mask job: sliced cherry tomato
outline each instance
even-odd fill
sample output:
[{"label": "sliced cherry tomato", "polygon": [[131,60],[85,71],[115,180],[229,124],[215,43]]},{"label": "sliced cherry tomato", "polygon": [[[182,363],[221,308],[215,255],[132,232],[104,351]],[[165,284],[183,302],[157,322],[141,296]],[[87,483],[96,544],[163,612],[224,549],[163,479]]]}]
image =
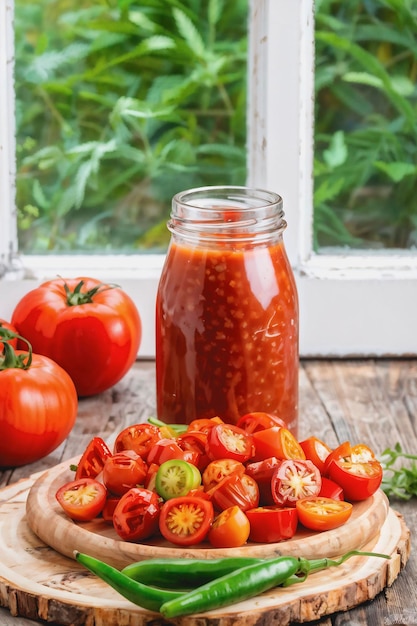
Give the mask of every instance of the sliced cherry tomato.
[{"label": "sliced cherry tomato", "polygon": [[159,524],[160,509],[159,496],[154,492],[147,489],[134,487],[124,494],[121,498],[114,511],[113,518],[113,526],[120,537],[124,540],[133,542],[148,539],[157,533]]},{"label": "sliced cherry tomato", "polygon": [[281,506],[295,506],[296,501],[302,498],[317,496],[321,488],[321,476],[317,467],[310,460],[302,460],[292,459],[290,460],[281,460],[280,464],[275,468],[271,481],[271,491],[275,503]]},{"label": "sliced cherry tomato", "polygon": [[95,478],[102,472],[106,459],[112,456],[110,449],[101,437],[94,437],[87,446],[77,466],[77,469],[75,475],[75,480],[83,478]]},{"label": "sliced cherry tomato", "polygon": [[193,489],[198,488],[201,484],[201,474],[196,466],[181,459],[172,459],[165,462],[160,465],[156,475],[155,486],[156,492],[165,500],[175,497],[185,496]]},{"label": "sliced cherry tomato", "polygon": [[318,468],[321,473],[323,473],[325,466],[325,462],[328,456],[332,451],[330,447],[321,440],[314,436],[311,436],[299,443],[304,452],[306,459],[311,460]]},{"label": "sliced cherry tomato", "polygon": [[321,489],[318,495],[322,497],[325,497],[336,500],[344,500],[344,493],[342,487],[332,480],[322,475],[322,482]]},{"label": "sliced cherry tomato", "polygon": [[218,510],[223,510],[236,505],[244,511],[259,505],[259,488],[255,480],[247,474],[233,473],[227,476],[208,492],[213,503],[214,508]]},{"label": "sliced cherry tomato", "polygon": [[161,533],[165,539],[176,545],[187,546],[198,544],[205,539],[210,528],[214,517],[214,512],[212,503],[208,500],[197,496],[186,496],[167,500],[162,506],[159,524],[159,528]]},{"label": "sliced cherry tomato", "polygon": [[347,440],[333,451],[329,456],[325,464],[325,469],[326,475],[342,487],[344,493],[344,497],[348,500],[357,501],[363,500],[374,494],[378,489],[382,481],[383,473],[383,468],[375,456],[374,452],[367,446],[363,444],[359,444],[352,446]]},{"label": "sliced cherry tomato", "polygon": [[325,461],[324,468],[322,472],[325,476],[328,476],[330,464],[334,461],[344,458],[349,458],[351,453],[351,445],[349,441],[345,441],[330,452]]},{"label": "sliced cherry tomato", "polygon": [[187,451],[191,451],[198,454],[197,468],[201,471],[203,471],[210,461],[210,460],[206,452],[207,434],[202,431],[188,431],[185,433],[178,436],[176,441],[182,450]]},{"label": "sliced cherry tomato", "polygon": [[263,543],[273,543],[291,539],[296,533],[298,522],[298,515],[295,507],[264,506],[245,511],[250,524],[250,532],[249,539],[254,542]]},{"label": "sliced cherry tomato", "polygon": [[202,481],[204,486],[207,491],[210,490],[223,480],[227,476],[233,473],[243,474],[245,471],[245,465],[239,461],[226,458],[212,461],[206,467],[202,475]]},{"label": "sliced cherry tomato", "polygon": [[155,463],[152,463],[148,465],[148,467],[147,474],[144,481],[143,486],[148,489],[155,491],[155,489],[156,475],[159,468],[159,465]]},{"label": "sliced cherry tomato", "polygon": [[235,425],[250,433],[276,426],[283,427],[287,427],[286,421],[275,415],[263,412],[254,412],[241,416]]},{"label": "sliced cherry tomato", "polygon": [[243,463],[252,458],[255,450],[252,435],[234,425],[228,424],[218,424],[211,429],[207,436],[207,445],[206,450],[208,455],[211,460],[227,458],[239,461]]},{"label": "sliced cherry tomato", "polygon": [[316,496],[318,497],[307,498],[297,501],[296,505],[296,509],[298,513],[299,522],[308,529],[316,531],[324,531],[336,528],[344,524],[350,518],[352,511],[352,504],[344,501]]},{"label": "sliced cherry tomato", "polygon": [[216,548],[228,548],[239,547],[245,544],[248,539],[250,531],[250,523],[245,513],[237,506],[232,506],[222,511],[215,519],[208,533],[208,539],[211,545]]},{"label": "sliced cherry tomato", "polygon": [[148,453],[147,460],[148,464],[155,463],[159,465],[168,460],[173,459],[182,459],[194,464],[197,465],[199,456],[197,452],[190,450],[182,450],[175,439],[163,438],[155,443],[155,444]]},{"label": "sliced cherry tomato", "polygon": [[125,451],[117,453],[106,459],[103,469],[103,481],[108,490],[112,493],[121,496],[133,487],[141,485],[144,483],[147,473],[148,467],[145,461],[137,454],[132,450],[125,450]]},{"label": "sliced cherry tomato", "polygon": [[120,452],[126,450],[133,450],[145,460],[147,460],[147,455],[150,450],[162,437],[160,429],[154,425],[146,423],[132,425],[124,429],[117,435],[113,449],[114,453]]},{"label": "sliced cherry tomato", "polygon": [[262,461],[253,462],[246,465],[246,473],[256,480],[259,490],[259,503],[262,505],[274,505],[274,500],[272,496],[271,485],[272,477],[275,469],[281,460],[275,457],[271,457]]},{"label": "sliced cherry tomato", "polygon": [[352,501],[359,501],[364,500],[373,495],[379,488],[381,484],[383,475],[383,469],[381,465],[377,460],[365,462],[352,462],[352,460],[344,459],[343,460],[333,461],[329,467],[329,475],[332,480],[339,484],[343,491],[346,499]]},{"label": "sliced cherry tomato", "polygon": [[101,512],[105,504],[107,496],[107,491],[103,484],[96,480],[91,478],[83,478],[81,479],[72,481],[60,487],[56,494],[56,499],[65,512],[71,519],[82,522],[90,521],[97,517]]},{"label": "sliced cherry tomato", "polygon": [[187,432],[192,431],[200,431],[206,434],[212,429],[215,425],[224,423],[220,417],[216,416],[212,418],[199,418],[191,421],[187,428]]},{"label": "sliced cherry tomato", "polygon": [[106,501],[103,508],[101,513],[103,520],[109,523],[113,524],[113,517],[114,511],[120,499],[120,497],[111,494],[107,496]]},{"label": "sliced cherry tomato", "polygon": [[253,460],[258,461],[272,457],[276,457],[280,459],[305,459],[305,455],[303,450],[294,435],[286,428],[274,426],[273,427],[257,431],[253,433],[253,439],[255,446],[255,452]]}]

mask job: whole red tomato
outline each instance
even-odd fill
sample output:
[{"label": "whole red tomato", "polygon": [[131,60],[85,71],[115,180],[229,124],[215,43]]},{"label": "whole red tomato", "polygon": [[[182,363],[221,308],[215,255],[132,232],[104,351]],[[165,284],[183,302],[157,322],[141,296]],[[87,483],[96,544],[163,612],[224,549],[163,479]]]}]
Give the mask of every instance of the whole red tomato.
[{"label": "whole red tomato", "polygon": [[12,323],[21,335],[31,342],[34,352],[51,358],[67,371],[73,380],[79,396],[90,396],[100,393],[116,384],[127,372],[135,361],[141,340],[141,322],[139,314],[132,300],[121,288],[90,278],[63,279],[59,278],[42,284],[28,293],[19,301],[12,315]]},{"label": "whole red tomato", "polygon": [[76,389],[69,375],[56,363],[47,357],[19,350],[15,351],[11,346],[5,343],[5,352],[0,357],[0,467],[14,467],[34,462],[47,455],[60,445],[71,431],[76,419],[78,404]]}]

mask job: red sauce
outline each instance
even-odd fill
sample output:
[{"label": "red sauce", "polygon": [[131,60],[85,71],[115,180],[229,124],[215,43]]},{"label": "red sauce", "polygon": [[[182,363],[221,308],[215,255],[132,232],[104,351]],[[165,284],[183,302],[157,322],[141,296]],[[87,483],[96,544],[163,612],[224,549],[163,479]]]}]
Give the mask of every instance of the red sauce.
[{"label": "red sauce", "polygon": [[156,319],[156,349],[157,407],[158,417],[168,423],[188,423],[194,418],[220,416],[225,422],[236,423],[240,416],[249,412],[260,411],[275,413],[285,420],[290,430],[296,435],[298,408],[298,302],[294,279],[282,241],[269,245],[257,245],[248,249],[208,248],[187,246],[173,241],[169,249],[157,296]]}]

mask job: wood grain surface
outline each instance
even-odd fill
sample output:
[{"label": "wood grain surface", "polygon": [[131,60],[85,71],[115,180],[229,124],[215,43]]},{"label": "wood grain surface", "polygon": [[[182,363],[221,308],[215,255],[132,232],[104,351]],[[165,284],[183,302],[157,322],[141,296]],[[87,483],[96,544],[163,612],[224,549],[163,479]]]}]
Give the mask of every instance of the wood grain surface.
[{"label": "wood grain surface", "polygon": [[[108,561],[107,554],[116,549],[116,562],[120,557],[123,544],[126,551],[124,563],[136,555],[128,551],[134,544],[118,541],[99,534],[97,527],[86,529],[70,523],[73,528],[61,528],[58,519],[60,515],[44,505],[50,520],[45,529],[46,544],[31,530],[26,514],[26,502],[31,490],[36,494],[42,493],[35,487],[46,483],[37,475],[0,491],[0,552],[2,556],[0,567],[0,603],[8,608],[13,615],[53,621],[64,626],[76,625],[97,626],[138,626],[170,623],[157,614],[141,609],[123,598],[107,585],[88,572],[76,562],[60,553],[80,547],[82,551],[93,553],[97,549],[88,550],[95,537],[103,544],[101,558]],[[353,525],[361,526],[361,517],[366,517],[368,509],[379,508],[384,509],[382,525],[374,526],[374,534],[361,548],[391,555],[390,561],[374,557],[355,557],[341,565],[310,576],[306,582],[287,589],[274,589],[250,600],[218,610],[191,616],[174,621],[182,626],[232,626],[274,621],[282,626],[287,626],[295,619],[306,623],[336,611],[348,609],[369,600],[393,582],[408,560],[410,546],[408,530],[402,518],[386,505],[385,498],[379,494],[357,517]],[[301,552],[305,557],[311,537],[300,537],[288,552],[282,544],[282,553]],[[316,556],[327,556],[325,538],[328,533],[320,533],[323,539],[319,554],[312,550]],[[58,551],[48,545],[53,537],[61,538],[62,544]],[[46,473],[47,477],[62,477],[62,466],[58,472],[53,469]],[[161,547],[161,551],[171,553],[169,548]],[[41,517],[42,525],[48,519]],[[81,535],[72,531],[77,528]],[[346,549],[340,544],[341,552]]]},{"label": "wood grain surface", "polygon": [[[299,437],[304,438],[312,434],[320,437],[333,447],[344,440],[371,445],[378,455],[387,447],[399,442],[405,451],[417,454],[417,359],[388,359],[303,360],[300,364],[300,410]],[[0,471],[0,489],[15,489],[19,482],[34,474],[42,472],[78,455],[94,435],[100,435],[111,444],[118,432],[130,424],[144,421],[155,412],[155,363],[139,361],[115,387],[96,397],[81,399],[75,427],[65,442],[47,457],[31,465]],[[372,600],[347,609],[333,603],[334,612],[316,619],[313,626],[417,626],[417,551],[412,549],[406,564],[392,585],[387,587]],[[0,608],[0,626],[38,626],[45,623],[35,610],[35,598],[29,600],[27,619],[16,612],[21,602],[19,591],[12,591],[8,597],[3,583],[0,587],[1,605],[5,597],[11,600],[11,608]],[[390,506],[402,515],[406,525],[410,529],[412,546],[417,534],[417,513],[416,498],[406,501],[392,498]],[[73,575],[75,563],[53,551],[56,562],[56,576],[49,586],[66,585],[65,580]],[[7,553],[26,576],[30,576],[30,568],[25,566],[26,551],[24,555],[2,549],[0,563]],[[0,535],[12,527],[12,513],[20,503],[8,504],[4,518],[0,517]],[[43,563],[43,554],[50,553],[41,543],[37,549],[27,548],[39,565]],[[61,620],[50,601],[48,626],[60,626]],[[279,613],[264,621],[261,614],[256,626],[279,625]],[[300,624],[300,613],[291,608],[291,625]],[[29,534],[20,523],[14,532],[19,537]],[[71,610],[74,626],[80,618],[79,613]],[[97,614],[95,620],[102,626],[108,623]],[[120,611],[118,625],[124,625],[124,615]],[[66,571],[64,563],[70,563],[72,569]],[[4,502],[4,491],[0,491],[0,501]],[[160,622],[155,618],[152,626],[157,626]],[[18,492],[23,489],[22,484],[17,487]]]}]

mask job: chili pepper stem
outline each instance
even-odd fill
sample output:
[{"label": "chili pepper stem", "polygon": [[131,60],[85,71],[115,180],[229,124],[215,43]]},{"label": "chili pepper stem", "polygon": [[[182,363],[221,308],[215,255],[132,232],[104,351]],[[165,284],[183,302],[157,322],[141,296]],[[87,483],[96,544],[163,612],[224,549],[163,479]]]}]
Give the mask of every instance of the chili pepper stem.
[{"label": "chili pepper stem", "polygon": [[288,578],[282,585],[283,587],[287,587],[297,583],[305,581],[309,574],[323,570],[332,567],[336,567],[342,564],[353,556],[372,557],[391,559],[390,555],[365,551],[353,550],[344,554],[338,559],[323,558],[319,559],[306,559],[300,558],[300,567],[298,572],[294,575]]}]

